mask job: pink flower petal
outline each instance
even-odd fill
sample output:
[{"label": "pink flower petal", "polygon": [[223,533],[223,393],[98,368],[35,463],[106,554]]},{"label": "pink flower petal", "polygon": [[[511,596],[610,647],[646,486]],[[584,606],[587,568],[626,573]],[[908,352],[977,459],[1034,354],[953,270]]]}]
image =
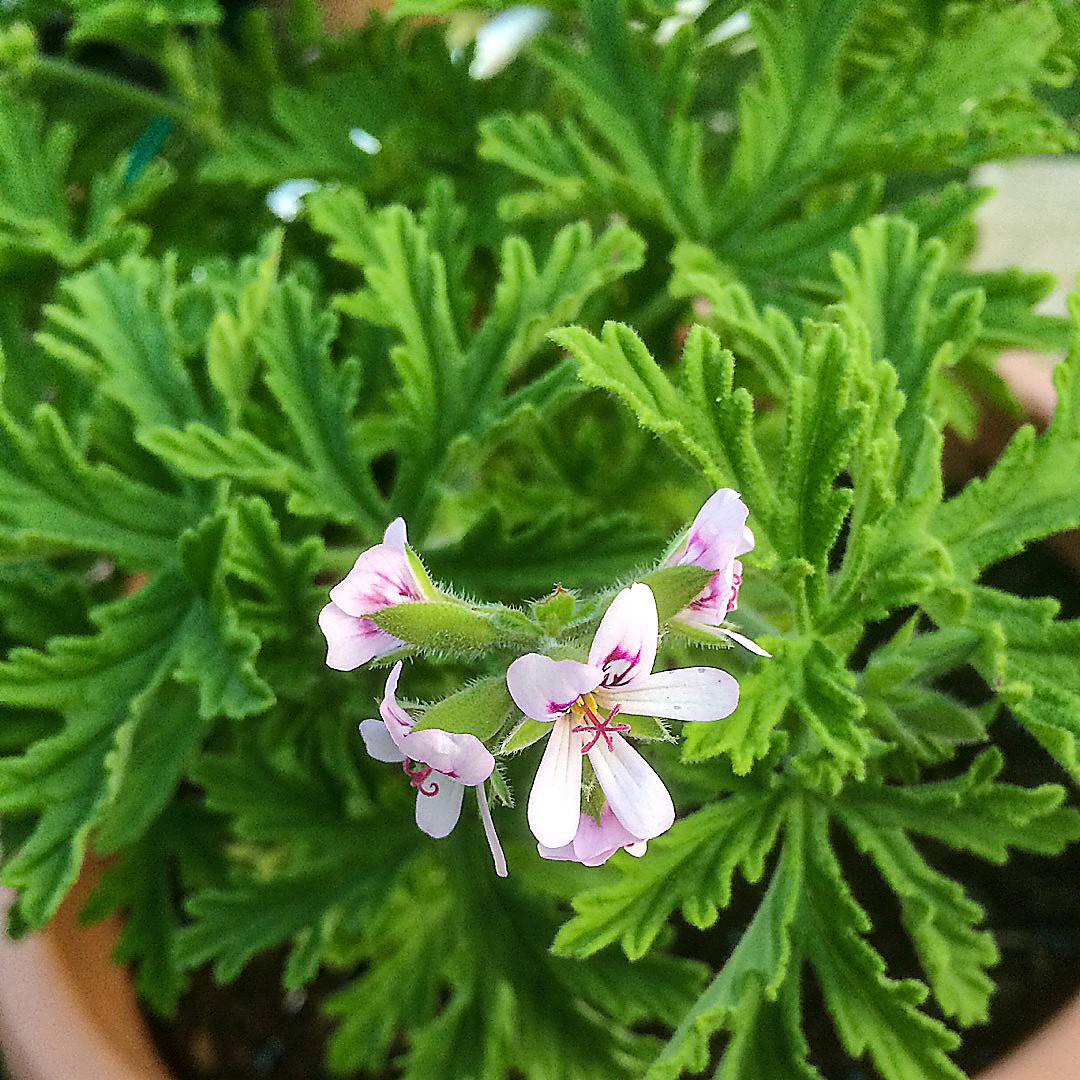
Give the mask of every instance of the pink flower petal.
[{"label": "pink flower petal", "polygon": [[366,750],[373,759],[383,762],[401,763],[405,757],[392,738],[384,722],[380,720],[366,719],[360,723],[359,730],[365,744]]},{"label": "pink flower petal", "polygon": [[715,570],[726,568],[735,557],[752,549],[754,545],[753,535],[745,524],[749,512],[738,492],[728,488],[722,488],[715,492],[700,509],[693,522],[682,545],[665,562],[669,565],[696,565]]},{"label": "pink flower petal", "polygon": [[633,837],[644,840],[650,839],[666,831],[674,822],[674,807],[666,787],[651,767],[621,735],[612,735],[612,751],[602,739],[588,752],[595,774],[614,815]]},{"label": "pink flower petal", "polygon": [[582,695],[595,689],[601,683],[602,671],[574,660],[557,660],[532,652],[511,662],[507,672],[507,685],[512,698],[525,715],[540,721],[552,721],[562,714]]},{"label": "pink flower petal", "polygon": [[485,788],[479,785],[476,790],[480,814],[489,848],[491,852],[497,875],[503,878],[508,876],[506,860],[492,818],[488,804]]},{"label": "pink flower petal", "polygon": [[414,725],[414,720],[396,701],[396,691],[403,664],[399,660],[389,673],[385,687],[383,700],[380,704],[380,714],[391,737],[403,755],[406,753],[404,741]]},{"label": "pink flower petal", "polygon": [[318,619],[319,625],[327,641],[327,666],[335,670],[350,671],[374,659],[386,655],[405,644],[381,629],[368,619],[358,618],[348,614],[332,602],[321,608]]},{"label": "pink flower petal", "polygon": [[385,533],[383,542],[362,552],[345,578],[330,591],[330,599],[348,614],[358,617],[368,615],[385,607],[425,599],[423,588],[409,563],[405,550],[405,522],[399,518],[390,524]]},{"label": "pink flower petal", "polygon": [[625,714],[656,717],[685,721],[712,721],[731,715],[739,702],[739,687],[735,677],[716,668],[698,667],[672,670],[648,675],[637,680],[630,686],[605,692],[597,698],[602,705],[619,704]]},{"label": "pink flower petal", "polygon": [[467,786],[482,784],[491,774],[495,765],[494,757],[476,736],[469,734],[450,733],[437,729],[428,729],[420,731],[413,731],[405,736],[401,745],[406,756],[414,761],[423,762],[442,774],[452,778]]},{"label": "pink flower petal", "polygon": [[609,804],[605,803],[598,822],[588,815],[583,815],[573,843],[574,852],[578,861],[587,866],[603,865],[618,849],[640,842],[640,838],[630,834],[613,813]]},{"label": "pink flower petal", "polygon": [[557,849],[573,840],[579,821],[582,766],[581,755],[582,733],[574,733],[569,718],[555,721],[531,790],[528,805],[528,821],[533,834],[543,846]]},{"label": "pink flower petal", "polygon": [[434,795],[426,795],[418,789],[415,816],[417,826],[428,835],[437,839],[445,837],[453,830],[460,816],[464,790],[464,786],[451,778],[442,776],[433,776],[422,786],[429,791],[433,786],[437,789]]},{"label": "pink flower petal", "polygon": [[625,686],[650,672],[655,658],[658,636],[658,619],[655,599],[650,588],[641,582],[621,591],[612,602],[600,623],[590,649],[589,664],[603,671],[603,687]]}]

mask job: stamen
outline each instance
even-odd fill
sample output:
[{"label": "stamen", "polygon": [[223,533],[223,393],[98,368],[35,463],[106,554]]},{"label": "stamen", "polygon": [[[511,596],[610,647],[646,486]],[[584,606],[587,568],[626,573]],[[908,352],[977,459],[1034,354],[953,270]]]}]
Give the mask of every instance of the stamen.
[{"label": "stamen", "polygon": [[581,753],[586,753],[594,747],[602,737],[609,751],[614,751],[613,734],[629,731],[630,725],[623,723],[612,723],[621,709],[621,705],[616,705],[610,710],[609,715],[605,718],[598,716],[589,706],[583,705],[582,710],[589,722],[572,728],[573,732],[589,731],[593,733],[590,741],[582,746]]}]

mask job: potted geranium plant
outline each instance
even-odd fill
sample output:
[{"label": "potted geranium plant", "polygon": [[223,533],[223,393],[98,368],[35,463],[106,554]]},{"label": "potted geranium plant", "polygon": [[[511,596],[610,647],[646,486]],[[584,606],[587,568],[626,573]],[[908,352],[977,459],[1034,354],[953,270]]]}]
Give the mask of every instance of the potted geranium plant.
[{"label": "potted geranium plant", "polygon": [[[862,0],[685,6],[612,0],[460,14],[453,0],[409,0],[352,32],[326,37],[316,7],[52,0],[0,13],[0,268],[4,275],[0,490],[2,882],[17,891],[7,924],[15,936],[48,924],[91,852],[107,857],[86,912],[125,914],[118,948],[152,1014],[174,1015],[195,970],[228,984],[271,949],[284,990],[315,995],[333,1020],[327,1061],[339,1075],[565,1078],[822,1076],[850,1057],[890,1080],[959,1077],[958,1034],[991,1014],[998,951],[978,900],[940,868],[954,850],[1002,863],[1013,850],[1060,856],[1080,834],[1066,789],[1080,774],[1080,630],[1051,599],[1027,599],[993,568],[1080,519],[1080,345],[1057,366],[1058,411],[1045,434],[1022,428],[986,476],[946,492],[940,462],[945,431],[974,432],[980,393],[1008,400],[991,362],[1005,345],[1065,351],[1074,327],[1035,312],[1045,276],[966,270],[978,191],[964,181],[977,162],[1073,147],[1067,116],[1042,91],[1071,80],[1080,34],[1074,10],[1054,3],[880,4]],[[1039,760],[1053,783],[1012,778],[1012,754]],[[903,956],[881,941],[889,919],[902,928]]]}]

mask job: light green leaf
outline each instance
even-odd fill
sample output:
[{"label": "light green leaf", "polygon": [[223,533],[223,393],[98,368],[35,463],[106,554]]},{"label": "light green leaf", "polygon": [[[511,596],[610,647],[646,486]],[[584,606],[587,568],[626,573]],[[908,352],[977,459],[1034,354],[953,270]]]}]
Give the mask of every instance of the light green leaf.
[{"label": "light green leaf", "polygon": [[412,730],[419,731],[433,728],[452,733],[471,734],[483,741],[494,735],[504,724],[515,707],[508,691],[505,676],[500,675],[480,680],[445,698],[427,710]]}]

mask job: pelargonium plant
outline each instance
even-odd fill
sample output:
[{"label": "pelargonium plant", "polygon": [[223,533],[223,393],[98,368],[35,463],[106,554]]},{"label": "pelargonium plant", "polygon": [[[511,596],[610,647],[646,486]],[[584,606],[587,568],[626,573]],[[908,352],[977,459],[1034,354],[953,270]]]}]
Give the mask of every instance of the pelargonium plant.
[{"label": "pelargonium plant", "polygon": [[[1071,81],[1080,46],[1077,9],[1058,0],[760,0],[756,3],[586,0],[499,12],[495,4],[408,0],[340,37],[323,34],[316,4],[24,0],[0,9],[0,640],[2,882],[18,891],[8,927],[16,935],[47,924],[92,855],[108,856],[85,914],[125,913],[119,948],[150,1011],[172,1015],[196,968],[227,984],[259,953],[278,950],[286,989],[332,972],[330,1069],[429,1080],[670,1078],[707,1069],[723,1079],[821,1078],[820,1026],[806,1021],[818,996],[843,1051],[889,1080],[957,1080],[959,1033],[993,1015],[996,946],[978,900],[940,866],[949,848],[1000,864],[1015,850],[1059,855],[1080,833],[1069,795],[1080,776],[1080,627],[1051,600],[999,589],[1001,563],[1080,520],[1080,303],[1068,319],[1038,313],[1047,275],[969,270],[980,162],[1076,148]],[[1043,433],[1023,426],[983,477],[945,486],[943,443],[975,433],[981,400],[1011,401],[992,363],[1005,346],[1056,352],[1057,416]],[[1017,728],[1060,781],[1028,786],[1008,778],[1000,734]],[[872,923],[899,915],[914,961],[900,971],[880,953]],[[883,913],[850,886],[859,867],[894,894]]]}]

